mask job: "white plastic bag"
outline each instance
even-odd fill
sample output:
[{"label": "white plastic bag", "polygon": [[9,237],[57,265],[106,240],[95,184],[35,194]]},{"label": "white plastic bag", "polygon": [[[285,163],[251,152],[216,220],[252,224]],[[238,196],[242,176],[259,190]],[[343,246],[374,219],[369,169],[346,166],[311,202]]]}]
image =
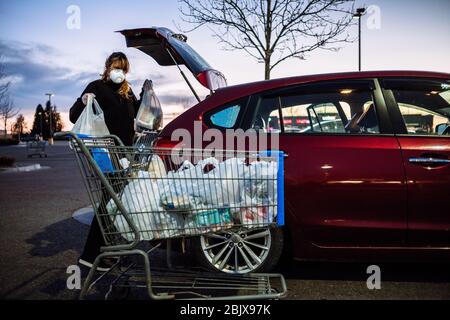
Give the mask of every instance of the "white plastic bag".
[{"label": "white plastic bag", "polygon": [[158,130],[162,125],[162,121],[163,115],[160,103],[153,89],[153,85],[151,80],[145,80],[143,87],[144,92],[142,97],[141,104],[136,117],[136,130],[139,131],[143,129],[152,130]]},{"label": "white plastic bag", "polygon": [[85,134],[91,136],[98,136],[109,135],[109,131],[106,125],[104,118],[104,114],[98,103],[92,94],[88,94],[88,101],[86,106],[76,122],[73,127],[71,131],[78,134]]},{"label": "white plastic bag", "polygon": [[[233,225],[233,218],[237,218],[244,225],[250,228],[262,227],[273,221],[277,214],[275,206],[277,202],[277,183],[278,164],[273,161],[253,161],[248,166],[243,158],[233,158],[220,162],[213,157],[199,161],[196,166],[186,160],[177,171],[170,171],[161,175],[155,175],[154,171],[139,171],[136,177],[130,181],[124,189],[121,200],[137,227],[142,233],[142,239],[147,240],[185,235],[194,235],[206,232],[214,232]],[[131,231],[122,216],[117,216],[114,223],[118,231],[122,233]],[[111,200],[107,207],[109,213],[114,214],[117,210],[115,203]],[[155,166],[161,160],[155,155]],[[130,241],[131,234],[124,236]]]},{"label": "white plastic bag", "polygon": [[205,204],[210,203],[217,198],[212,192],[217,189],[213,185],[219,182],[214,180],[208,180],[208,174],[204,174],[204,169],[208,164],[214,168],[219,164],[218,160],[214,158],[209,158],[200,161],[194,166],[189,161],[185,161],[182,165],[179,170],[168,172],[167,179],[162,179],[158,180],[158,186],[161,193],[161,201],[164,207],[174,209],[187,209],[194,208],[201,204]]},{"label": "white plastic bag", "polygon": [[157,155],[152,155],[147,169],[152,179],[156,180],[167,176],[167,174],[163,160]]},{"label": "white plastic bag", "polygon": [[248,166],[246,174],[247,178],[241,190],[241,200],[240,219],[242,223],[248,227],[255,227],[262,226],[273,221],[277,214],[276,209],[274,212],[274,206],[277,202],[277,184],[276,180],[278,171],[278,166],[277,162],[255,161]]},{"label": "white plastic bag", "polygon": [[[153,182],[149,173],[145,171],[139,171],[136,178],[131,180],[125,187],[121,199],[122,203],[140,232],[143,240],[173,237],[180,234],[184,224],[183,215],[166,211],[160,204],[160,200],[156,182]],[[122,215],[116,215],[114,224],[118,231],[123,234],[127,240],[132,240],[131,230],[128,224]],[[112,199],[106,206],[108,213],[113,215],[119,210]]]}]

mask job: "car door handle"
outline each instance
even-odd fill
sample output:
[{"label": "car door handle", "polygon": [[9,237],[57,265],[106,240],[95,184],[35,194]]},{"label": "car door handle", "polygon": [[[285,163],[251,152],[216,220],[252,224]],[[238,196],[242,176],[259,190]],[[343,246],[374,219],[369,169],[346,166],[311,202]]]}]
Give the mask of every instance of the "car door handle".
[{"label": "car door handle", "polygon": [[429,164],[440,165],[445,165],[450,164],[450,159],[446,159],[429,157],[412,157],[414,158],[409,158],[409,162],[413,164],[425,165]]}]

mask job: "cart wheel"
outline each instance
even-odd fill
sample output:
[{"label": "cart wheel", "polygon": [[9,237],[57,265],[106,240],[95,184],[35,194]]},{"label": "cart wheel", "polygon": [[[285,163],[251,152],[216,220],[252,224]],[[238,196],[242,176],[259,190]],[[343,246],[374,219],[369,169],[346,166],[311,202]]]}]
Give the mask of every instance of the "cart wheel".
[{"label": "cart wheel", "polygon": [[271,291],[268,293],[273,294],[278,294],[281,292],[279,290],[275,288],[272,288],[268,291]]},{"label": "cart wheel", "polygon": [[129,287],[119,286],[112,286],[111,291],[107,297],[107,300],[126,300],[128,297],[130,292],[130,288]]}]

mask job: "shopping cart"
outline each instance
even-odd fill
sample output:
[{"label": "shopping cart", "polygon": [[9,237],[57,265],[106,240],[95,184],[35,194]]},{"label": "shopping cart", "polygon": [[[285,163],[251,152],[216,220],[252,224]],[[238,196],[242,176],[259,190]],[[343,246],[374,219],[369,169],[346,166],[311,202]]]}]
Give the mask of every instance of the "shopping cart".
[{"label": "shopping cart", "polygon": [[41,158],[43,157],[41,156],[47,157],[47,155],[45,151],[46,145],[46,141],[34,140],[32,141],[28,141],[27,144],[27,157],[30,158],[35,155],[37,155]]},{"label": "shopping cart", "polygon": [[140,132],[136,132],[134,141],[134,145],[135,147],[140,148],[151,147],[158,136],[158,131],[147,130],[143,130]]},{"label": "shopping cart", "polygon": [[[120,292],[128,292],[130,288],[144,288],[151,299],[277,299],[285,296],[287,291],[284,277],[280,274],[228,274],[206,271],[199,268],[186,269],[173,266],[170,257],[170,239],[190,237],[208,233],[224,232],[241,228],[259,228],[284,225],[283,154],[275,151],[249,152],[216,150],[168,149],[145,146],[124,146],[118,137],[112,135],[103,137],[92,137],[61,131],[57,136],[70,136],[70,146],[74,150],[92,204],[106,244],[101,250],[83,285],[80,295],[81,300],[99,282],[109,277],[106,299]],[[156,252],[163,240],[167,242],[167,266],[150,267],[149,255]],[[101,260],[109,257],[119,258],[114,267],[93,281],[96,270]],[[227,255],[242,249],[237,246],[229,249]],[[142,245],[150,243],[150,249],[144,250]],[[139,265],[138,257],[144,262]]]}]

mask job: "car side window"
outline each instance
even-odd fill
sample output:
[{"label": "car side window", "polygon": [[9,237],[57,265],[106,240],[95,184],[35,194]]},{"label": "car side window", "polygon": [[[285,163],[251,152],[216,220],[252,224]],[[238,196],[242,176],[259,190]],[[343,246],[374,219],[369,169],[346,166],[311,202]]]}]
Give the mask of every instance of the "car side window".
[{"label": "car side window", "polygon": [[372,92],[368,90],[339,89],[332,92],[281,95],[277,97],[262,98],[259,104],[253,123],[253,128],[258,129],[262,129],[267,132],[278,132],[303,134],[314,133],[357,134],[375,134],[379,133],[378,119],[374,102],[372,96]]},{"label": "car side window", "polygon": [[325,103],[311,106],[307,109],[309,117],[314,125],[310,126],[312,131],[323,132],[338,132],[345,133],[344,124],[338,109],[336,106],[330,103]]},{"label": "car side window", "polygon": [[233,128],[235,125],[239,115],[241,109],[240,105],[236,104],[236,105],[229,106],[224,109],[221,110],[211,114],[209,117],[209,121],[215,126],[227,129],[229,128]]},{"label": "car side window", "polygon": [[409,80],[388,80],[386,86],[391,89],[395,98],[408,134],[415,135],[446,136],[450,135],[450,82],[442,81],[444,82],[436,81],[411,79]]}]

